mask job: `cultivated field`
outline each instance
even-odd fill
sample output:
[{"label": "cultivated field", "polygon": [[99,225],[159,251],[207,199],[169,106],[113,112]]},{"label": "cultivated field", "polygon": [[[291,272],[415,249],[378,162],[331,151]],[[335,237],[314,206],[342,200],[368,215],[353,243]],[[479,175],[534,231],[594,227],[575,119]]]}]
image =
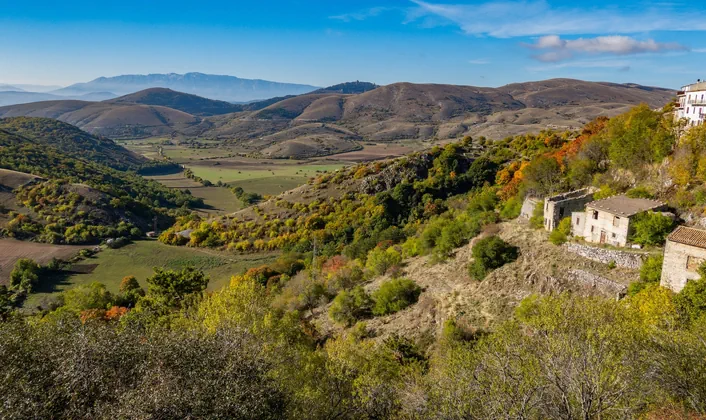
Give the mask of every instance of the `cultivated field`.
[{"label": "cultivated field", "polygon": [[77,254],[80,249],[87,248],[83,246],[56,245],[37,243],[6,238],[7,239],[0,239],[0,284],[7,284],[9,281],[9,277],[16,261],[22,258],[30,258],[40,264],[45,264],[49,262],[54,258],[67,260]]},{"label": "cultivated field", "polygon": [[231,277],[249,268],[271,262],[277,257],[277,253],[263,253],[247,255],[238,255],[211,250],[183,247],[172,247],[153,240],[139,241],[119,249],[107,249],[90,258],[74,265],[71,269],[75,273],[51,284],[42,284],[25,302],[25,308],[34,308],[49,296],[80,285],[98,282],[105,284],[109,291],[117,293],[122,278],[133,274],[145,288],[146,278],[152,275],[154,266],[178,270],[190,265],[204,271],[210,279],[208,290],[217,290],[228,284]]}]

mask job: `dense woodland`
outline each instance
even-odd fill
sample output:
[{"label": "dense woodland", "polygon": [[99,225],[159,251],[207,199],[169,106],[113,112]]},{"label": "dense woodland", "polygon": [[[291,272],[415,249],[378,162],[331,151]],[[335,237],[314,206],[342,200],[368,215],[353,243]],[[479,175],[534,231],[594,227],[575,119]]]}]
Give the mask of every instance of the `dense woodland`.
[{"label": "dense woodland", "polygon": [[[686,129],[672,120],[670,110],[655,111],[641,105],[624,115],[592,121],[582,131],[518,136],[494,142],[472,138],[393,161],[366,164],[313,179],[311,188],[334,188],[349,179],[364,180],[367,190],[348,191],[343,198],[304,204],[276,197],[276,207],[295,210],[300,218],[275,220],[262,210],[259,221],[202,220],[193,215],[183,216],[160,239],[173,245],[226,248],[240,253],[279,248],[284,253],[273,263],[235,275],[225,289],[206,294],[207,277],[191,267],[178,271],[157,269],[142,289],[134,277],[125,277],[117,295],[98,283],[82,286],[61,295],[44,313],[22,318],[13,311],[10,292],[0,288],[0,376],[0,417],[7,418],[356,418],[384,419],[549,418],[697,418],[706,411],[706,269],[678,295],[658,286],[661,260],[648,259],[637,283],[622,300],[564,294],[526,297],[509,318],[490,332],[448,319],[431,340],[417,341],[398,335],[379,337],[365,322],[414,306],[424,290],[403,275],[405,259],[429,254],[431,264],[448,259],[487,225],[517,217],[525,195],[542,196],[592,184],[603,197],[617,193],[664,199],[684,221],[701,219],[706,201],[705,127]],[[516,259],[519,250],[494,235],[475,243],[468,269],[471,280],[482,282],[489,272]],[[659,245],[670,228],[650,214],[634,233],[645,245]],[[312,315],[323,308],[340,329],[329,335],[318,330]],[[41,275],[41,268],[25,263],[13,272],[16,282]],[[402,174],[403,179],[389,190],[382,184],[389,173]],[[364,286],[383,274],[389,278],[373,289]],[[177,233],[192,228],[187,238]]]}]

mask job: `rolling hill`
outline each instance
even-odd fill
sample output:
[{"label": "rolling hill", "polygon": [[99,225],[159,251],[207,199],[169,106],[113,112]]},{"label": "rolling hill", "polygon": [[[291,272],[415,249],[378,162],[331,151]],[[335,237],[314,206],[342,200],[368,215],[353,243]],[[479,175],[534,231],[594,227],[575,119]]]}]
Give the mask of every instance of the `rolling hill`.
[{"label": "rolling hill", "polygon": [[109,91],[121,95],[129,94],[143,90],[157,87],[168,88],[182,92],[193,94],[209,98],[233,102],[245,102],[289,95],[303,94],[316,90],[317,87],[307,85],[275,82],[256,79],[245,79],[232,76],[203,74],[194,72],[183,74],[173,74],[124,75],[112,77],[101,77],[86,83],[79,83],[51,92],[58,95],[79,95],[91,92]]},{"label": "rolling hill", "polygon": [[80,157],[95,163],[105,165],[118,170],[137,170],[142,166],[148,163],[147,159],[128,150],[116,144],[111,140],[106,138],[93,136],[81,130],[75,126],[52,119],[44,118],[14,117],[0,119],[0,130],[18,135],[17,139],[21,137],[24,141],[30,141],[34,143],[55,148],[74,157]]},{"label": "rolling hill", "polygon": [[385,86],[362,82],[346,83],[300,95],[277,98],[245,104],[230,104],[168,89],[150,89],[103,102],[71,101],[55,101],[0,107],[0,117],[27,116],[54,118],[73,124],[89,132],[113,138],[133,138],[177,134],[189,138],[209,138],[237,144],[245,152],[256,152],[272,157],[304,157],[342,152],[359,148],[359,141],[385,142],[403,140],[453,139],[468,135],[498,138],[550,128],[561,129],[576,129],[598,116],[614,116],[642,102],[654,107],[662,107],[674,97],[673,90],[629,84],[590,82],[568,79],[553,79],[544,81],[512,84],[498,88],[432,84],[397,83]]}]

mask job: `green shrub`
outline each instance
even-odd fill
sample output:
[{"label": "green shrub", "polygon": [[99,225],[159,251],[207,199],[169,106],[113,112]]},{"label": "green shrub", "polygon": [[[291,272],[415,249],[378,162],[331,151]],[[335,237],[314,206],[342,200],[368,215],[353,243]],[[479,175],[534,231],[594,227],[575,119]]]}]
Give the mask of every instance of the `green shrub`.
[{"label": "green shrub", "polygon": [[371,312],[373,304],[372,300],[365,290],[360,285],[349,291],[344,290],[339,293],[333,301],[329,309],[329,315],[331,319],[340,324],[351,326],[359,320],[369,316]]},{"label": "green shrub", "polygon": [[522,205],[522,200],[519,196],[515,196],[504,202],[500,211],[500,215],[502,219],[507,220],[515,219],[520,216]]},{"label": "green shrub", "polygon": [[536,204],[531,217],[529,221],[531,227],[536,229],[540,229],[544,228],[544,203],[545,202],[541,201]]},{"label": "green shrub", "polygon": [[630,198],[636,198],[653,199],[654,195],[645,187],[636,187],[631,189],[626,192],[626,196]]},{"label": "green shrub", "polygon": [[657,283],[660,281],[663,264],[663,255],[660,254],[647,258],[640,270],[640,281],[647,283]]},{"label": "green shrub", "polygon": [[706,314],[706,279],[702,277],[701,279],[688,281],[682,291],[674,297],[674,303],[681,318],[687,322],[695,322],[700,319]]},{"label": "green shrub", "polygon": [[555,245],[561,245],[567,241],[571,233],[571,219],[572,218],[568,217],[561,220],[556,229],[552,231],[549,237],[549,241]]},{"label": "green shrub", "polygon": [[630,238],[631,241],[642,245],[663,245],[667,236],[674,229],[675,221],[671,218],[660,213],[651,212],[648,212],[637,215],[632,223],[633,227],[633,231]]},{"label": "green shrub", "polygon": [[106,288],[106,286],[98,282],[94,282],[86,285],[80,285],[63,293],[64,299],[64,306],[69,309],[76,311],[80,311],[90,309],[108,309],[113,302],[113,296]]},{"label": "green shrub", "polygon": [[33,287],[37,285],[41,268],[35,261],[23,257],[16,262],[10,276],[10,284],[11,288],[25,291],[29,294]]},{"label": "green shrub", "polygon": [[401,278],[393,279],[383,283],[372,295],[374,301],[373,314],[378,315],[385,315],[397,312],[415,303],[421,293],[421,288],[412,280]]},{"label": "green shrub", "polygon": [[386,249],[380,247],[376,247],[369,252],[366,263],[366,268],[376,275],[383,275],[392,267],[400,264],[402,260],[401,254],[393,246]]},{"label": "green shrub", "polygon": [[491,236],[480,240],[475,244],[472,250],[473,263],[469,265],[469,273],[472,278],[476,280],[481,280],[485,278],[489,272],[517,259],[519,252],[518,248],[507,243],[497,236]]},{"label": "green shrub", "polygon": [[600,189],[596,192],[594,194],[594,198],[595,200],[599,200],[607,198],[613,196],[617,194],[617,191],[609,185],[607,184],[603,184],[605,185],[601,185]]}]

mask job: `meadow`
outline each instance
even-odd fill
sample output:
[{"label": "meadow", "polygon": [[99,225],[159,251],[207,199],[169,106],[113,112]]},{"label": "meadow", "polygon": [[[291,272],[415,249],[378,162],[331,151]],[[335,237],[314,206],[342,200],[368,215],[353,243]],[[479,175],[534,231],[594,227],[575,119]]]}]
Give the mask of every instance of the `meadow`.
[{"label": "meadow", "polygon": [[208,290],[217,290],[228,284],[231,277],[253,267],[271,263],[276,257],[278,253],[263,253],[238,255],[200,248],[174,247],[163,244],[155,240],[136,241],[120,249],[106,249],[95,255],[72,266],[70,275],[57,278],[39,285],[24,304],[24,308],[34,308],[51,295],[82,285],[98,282],[105,284],[109,291],[117,293],[123,277],[131,275],[135,276],[143,287],[147,286],[146,279],[152,275],[154,267],[163,267],[169,269],[179,270],[189,265],[205,272],[210,279]]}]

